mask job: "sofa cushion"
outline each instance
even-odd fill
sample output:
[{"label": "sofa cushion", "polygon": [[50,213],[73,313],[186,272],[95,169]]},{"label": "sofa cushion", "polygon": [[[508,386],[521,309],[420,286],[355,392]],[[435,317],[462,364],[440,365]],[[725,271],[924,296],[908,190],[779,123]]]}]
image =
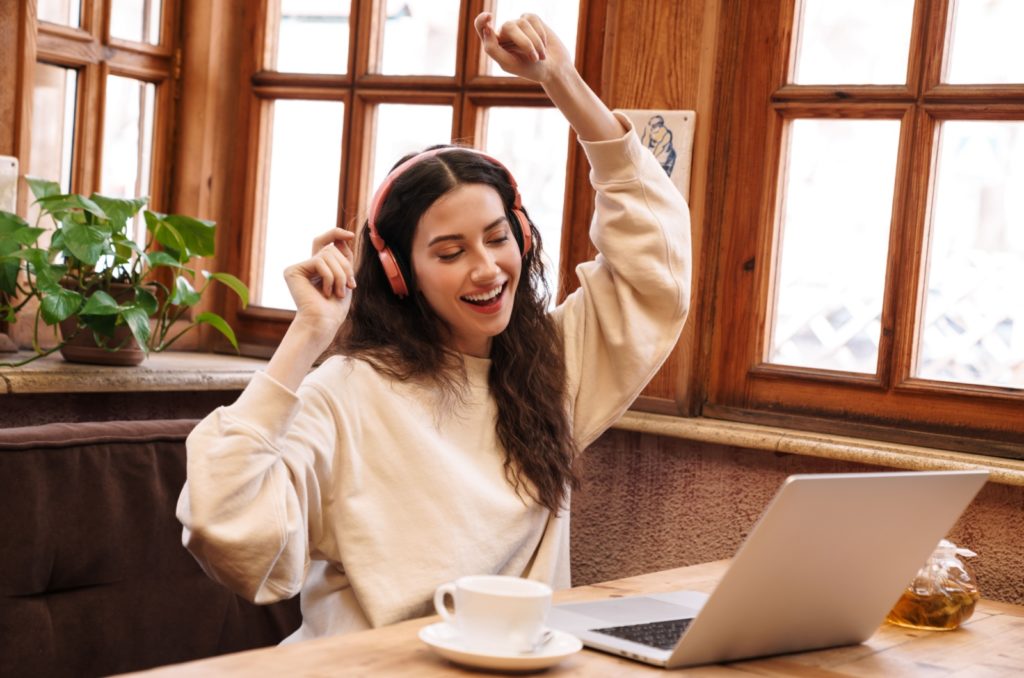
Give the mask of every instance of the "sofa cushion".
[{"label": "sofa cushion", "polygon": [[299,625],[300,617],[296,600],[265,607],[252,605],[210,580],[181,544],[181,527],[173,513],[185,476],[185,438],[196,422],[191,420],[51,424],[0,430],[0,602],[0,675],[106,675],[277,643]]}]

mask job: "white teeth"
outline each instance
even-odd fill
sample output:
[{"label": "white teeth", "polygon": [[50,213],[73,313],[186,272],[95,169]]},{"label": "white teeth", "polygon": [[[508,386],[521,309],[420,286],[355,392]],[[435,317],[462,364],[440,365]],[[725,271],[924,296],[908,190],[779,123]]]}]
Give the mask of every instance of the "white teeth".
[{"label": "white teeth", "polygon": [[486,301],[492,299],[500,294],[504,286],[498,286],[489,292],[478,295],[467,295],[462,298],[469,301],[480,302]]}]

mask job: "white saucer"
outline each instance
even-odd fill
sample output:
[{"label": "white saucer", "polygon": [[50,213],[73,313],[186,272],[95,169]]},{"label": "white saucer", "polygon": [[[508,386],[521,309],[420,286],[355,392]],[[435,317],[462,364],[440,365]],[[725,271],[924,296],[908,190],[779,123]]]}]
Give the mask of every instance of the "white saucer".
[{"label": "white saucer", "polygon": [[441,656],[454,662],[468,666],[493,670],[524,672],[545,669],[555,665],[571,655],[581,650],[582,644],[580,640],[571,634],[552,629],[553,636],[543,647],[533,653],[493,653],[477,651],[463,647],[456,629],[445,621],[426,626],[419,631],[419,638]]}]

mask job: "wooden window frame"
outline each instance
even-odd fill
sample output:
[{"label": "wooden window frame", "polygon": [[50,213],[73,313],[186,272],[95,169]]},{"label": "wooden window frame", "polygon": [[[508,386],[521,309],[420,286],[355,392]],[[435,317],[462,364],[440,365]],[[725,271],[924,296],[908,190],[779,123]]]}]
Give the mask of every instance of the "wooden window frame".
[{"label": "wooden window frame", "polygon": [[[31,0],[4,3],[0,13],[0,39],[4,44],[4,64],[15,64],[0,74],[0,112],[0,153],[17,157],[21,176],[34,176],[30,158],[36,64],[40,63],[77,70],[70,191],[87,195],[100,189],[107,75],[123,76],[156,85],[151,146],[149,208],[167,210],[173,190],[172,151],[176,130],[177,83],[181,64],[179,24],[184,0],[163,0],[159,44],[138,43],[110,37],[109,14],[112,0],[82,0],[79,28],[37,20],[37,3]],[[28,343],[27,328],[9,327],[0,322],[0,343],[9,338],[3,332],[10,332],[16,343]],[[16,207],[18,214],[26,214],[32,198],[24,181],[19,183]]]},{"label": "wooden window frame", "polygon": [[[256,288],[261,272],[259,247],[263,240],[262,196],[266,195],[267,164],[265,158],[270,138],[269,103],[280,98],[343,101],[345,110],[337,224],[350,229],[363,222],[370,193],[369,172],[375,105],[389,103],[444,104],[453,106],[452,138],[478,144],[483,141],[481,117],[488,106],[552,106],[540,86],[517,78],[484,74],[485,56],[471,23],[475,15],[491,7],[491,0],[462,0],[460,11],[455,74],[451,76],[400,76],[371,73],[371,54],[379,49],[378,23],[384,0],[353,0],[348,65],[345,74],[329,75],[297,74],[263,70],[263,64],[272,62],[274,49],[266,35],[272,22],[263,19],[278,6],[274,0],[261,0],[248,15],[243,31],[254,36],[242,60],[248,70],[240,82],[244,103],[238,110],[238,129],[248,129],[245,153],[234,162],[235,171],[243,177],[237,208],[225,215],[230,223],[245,225],[233,229],[223,265]],[[244,353],[267,357],[283,335],[294,312],[257,306],[242,309],[235,299],[223,295],[218,304],[237,334]],[[599,1],[581,0],[576,49],[577,64],[591,64],[590,82],[597,80],[593,67],[601,64],[591,56],[602,54],[603,31],[584,30],[595,20],[603,21],[604,5]],[[575,237],[572,233],[581,218],[588,223],[591,209],[583,206],[593,202],[592,190],[572,190],[573,182],[567,180],[562,252],[572,251]],[[576,286],[572,268],[582,259],[563,256],[558,279],[569,282],[559,291],[562,296]],[[578,177],[582,159],[570,132],[567,176]],[[208,336],[215,350],[226,350],[226,344],[212,335]]]},{"label": "wooden window frame", "polygon": [[[715,106],[720,125],[714,151],[723,159],[712,170],[712,183],[722,190],[710,200],[719,238],[712,279],[716,301],[702,413],[706,416],[861,436],[868,430],[871,437],[1024,459],[1024,389],[937,382],[911,376],[924,271],[923,244],[932,188],[932,153],[940,120],[955,119],[1024,120],[1024,86],[950,85],[939,82],[952,0],[918,0],[915,8],[906,86],[806,86],[787,84],[797,0],[777,0],[727,9],[719,55],[721,89]],[[777,251],[776,224],[780,160],[785,144],[785,120],[797,117],[878,117],[902,120],[881,325],[878,371],[868,375],[768,364],[766,327]]]},{"label": "wooden window frame", "polygon": [[[21,103],[18,122],[19,135],[17,151],[23,175],[33,176],[29,160],[35,63],[43,63],[78,70],[71,191],[86,194],[98,190],[102,171],[102,138],[105,112],[106,80],[108,75],[127,77],[156,85],[151,168],[150,207],[160,209],[167,204],[172,173],[169,169],[174,126],[175,81],[180,62],[180,53],[177,46],[180,0],[163,0],[159,45],[138,43],[110,37],[109,25],[110,0],[82,0],[81,26],[77,28],[40,21],[36,18],[35,2],[22,2],[23,48],[20,55],[22,74],[18,90]],[[24,185],[19,192],[18,212],[23,212],[30,200]]]}]

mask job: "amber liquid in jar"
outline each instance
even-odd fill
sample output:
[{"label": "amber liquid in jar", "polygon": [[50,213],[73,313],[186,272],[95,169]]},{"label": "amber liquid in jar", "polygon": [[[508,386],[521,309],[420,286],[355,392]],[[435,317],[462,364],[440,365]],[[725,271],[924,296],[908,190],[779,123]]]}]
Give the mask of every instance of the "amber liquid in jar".
[{"label": "amber liquid in jar", "polygon": [[920,594],[911,590],[906,590],[885,621],[906,627],[931,630],[953,630],[970,617],[980,596],[977,591],[954,590],[939,594]]}]

